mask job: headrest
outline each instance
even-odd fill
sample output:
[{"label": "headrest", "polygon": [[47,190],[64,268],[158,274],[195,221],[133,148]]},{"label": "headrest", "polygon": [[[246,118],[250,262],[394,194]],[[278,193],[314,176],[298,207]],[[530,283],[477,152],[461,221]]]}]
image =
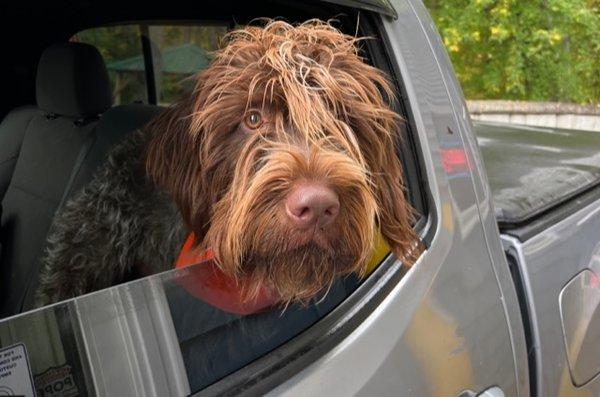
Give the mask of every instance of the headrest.
[{"label": "headrest", "polygon": [[55,44],[43,52],[38,65],[36,85],[36,95],[38,107],[47,112],[58,115],[79,118],[94,117],[110,108],[112,103],[111,92],[108,75],[105,64],[101,55],[95,47],[82,43],[68,43]]}]

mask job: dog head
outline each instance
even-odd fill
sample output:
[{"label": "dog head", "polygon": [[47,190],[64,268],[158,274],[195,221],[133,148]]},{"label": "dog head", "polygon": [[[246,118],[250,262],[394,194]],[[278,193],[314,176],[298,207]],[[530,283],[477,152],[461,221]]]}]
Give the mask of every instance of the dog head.
[{"label": "dog head", "polygon": [[207,68],[198,74],[194,92],[165,112],[149,125],[152,135],[147,154],[147,169],[156,184],[170,192],[185,221],[204,247],[212,247],[218,264],[226,274],[251,280],[253,286],[268,285],[285,301],[309,299],[332,283],[336,276],[363,271],[373,249],[374,237],[378,229],[398,257],[410,263],[417,239],[411,226],[412,212],[403,191],[401,166],[397,154],[399,116],[389,106],[393,96],[389,82],[380,71],[364,62],[357,46],[359,39],[344,34],[325,22],[311,21],[296,26],[280,21],[269,21],[262,27],[248,27],[229,33]]}]

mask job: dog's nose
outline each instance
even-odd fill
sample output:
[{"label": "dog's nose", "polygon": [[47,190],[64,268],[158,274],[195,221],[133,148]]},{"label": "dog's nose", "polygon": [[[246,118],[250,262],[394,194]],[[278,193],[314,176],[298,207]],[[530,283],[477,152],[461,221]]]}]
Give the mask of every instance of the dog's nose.
[{"label": "dog's nose", "polygon": [[314,183],[306,183],[295,187],[288,195],[285,202],[286,212],[293,225],[299,228],[308,228],[317,226],[321,228],[331,224],[336,218],[339,212],[340,207],[338,197],[335,191],[325,185]]}]

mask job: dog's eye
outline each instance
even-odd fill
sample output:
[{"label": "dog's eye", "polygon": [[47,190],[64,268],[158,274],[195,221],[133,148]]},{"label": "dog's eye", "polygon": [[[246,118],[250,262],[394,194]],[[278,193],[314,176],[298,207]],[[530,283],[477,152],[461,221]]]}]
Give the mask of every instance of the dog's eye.
[{"label": "dog's eye", "polygon": [[247,127],[251,129],[255,129],[259,128],[262,124],[262,117],[260,113],[256,111],[249,112],[246,116],[244,121]]}]

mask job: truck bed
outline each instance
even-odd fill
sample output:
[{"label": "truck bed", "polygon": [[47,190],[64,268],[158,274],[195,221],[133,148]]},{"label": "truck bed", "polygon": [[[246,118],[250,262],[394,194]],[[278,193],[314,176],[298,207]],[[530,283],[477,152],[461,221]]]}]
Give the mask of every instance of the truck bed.
[{"label": "truck bed", "polygon": [[568,205],[572,201],[594,192],[595,198],[600,199],[600,132],[521,126],[507,124],[474,122],[474,127],[481,150],[492,192],[496,218],[502,231],[522,228],[557,209]]},{"label": "truck bed", "polygon": [[[528,353],[531,395],[548,395],[570,383],[579,389],[587,388],[591,395],[597,395],[600,367],[600,290],[598,286],[600,247],[598,232],[600,225],[600,132],[593,132],[484,123],[474,124],[490,186],[504,250],[519,299]],[[564,390],[561,395],[575,395]]]}]

